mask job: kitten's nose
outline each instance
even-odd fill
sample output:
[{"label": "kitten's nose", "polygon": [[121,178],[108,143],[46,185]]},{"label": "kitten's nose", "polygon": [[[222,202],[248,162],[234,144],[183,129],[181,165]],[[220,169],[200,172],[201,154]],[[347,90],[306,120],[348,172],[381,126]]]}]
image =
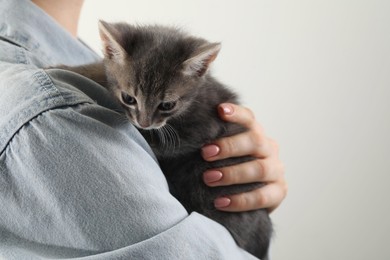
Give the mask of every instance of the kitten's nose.
[{"label": "kitten's nose", "polygon": [[138,118],[137,122],[140,127],[143,128],[147,128],[151,126],[151,123],[149,119],[148,118],[144,118],[140,117],[141,118]]},{"label": "kitten's nose", "polygon": [[149,127],[149,125],[147,124],[139,124],[140,127],[145,129]]},{"label": "kitten's nose", "polygon": [[143,123],[140,122],[138,123],[141,128],[148,128],[150,125],[151,124]]}]

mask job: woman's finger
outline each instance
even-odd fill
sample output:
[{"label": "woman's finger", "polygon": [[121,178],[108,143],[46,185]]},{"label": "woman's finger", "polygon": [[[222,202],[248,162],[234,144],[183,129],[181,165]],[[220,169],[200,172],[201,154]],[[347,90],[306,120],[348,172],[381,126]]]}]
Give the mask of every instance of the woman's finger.
[{"label": "woman's finger", "polygon": [[256,122],[254,114],[251,110],[245,107],[229,103],[224,103],[219,105],[218,110],[220,117],[224,120],[232,123],[236,123],[241,125],[247,128],[251,128],[254,123]]},{"label": "woman's finger", "polygon": [[233,136],[232,136],[219,139],[211,144],[206,145],[202,149],[202,155],[205,160],[210,161],[214,161],[228,158],[245,156],[250,155],[254,157],[260,158],[264,158],[270,155],[272,151],[273,147],[269,141],[266,137],[261,135],[256,131],[247,131]]},{"label": "woman's finger", "polygon": [[260,188],[244,193],[232,195],[224,197],[217,198],[214,202],[215,207],[219,210],[223,211],[234,212],[240,212],[263,208],[267,208],[269,212],[273,211],[283,200],[287,193],[287,185],[285,182],[283,185],[283,189],[279,189],[281,184],[271,183]]},{"label": "woman's finger", "polygon": [[203,178],[204,182],[209,186],[213,187],[218,186],[226,186],[236,184],[241,184],[257,182],[271,182],[276,181],[280,178],[280,174],[283,170],[283,166],[280,161],[276,161],[272,159],[255,159],[257,160],[250,161],[243,163],[226,167],[215,169],[209,170],[204,173]]}]

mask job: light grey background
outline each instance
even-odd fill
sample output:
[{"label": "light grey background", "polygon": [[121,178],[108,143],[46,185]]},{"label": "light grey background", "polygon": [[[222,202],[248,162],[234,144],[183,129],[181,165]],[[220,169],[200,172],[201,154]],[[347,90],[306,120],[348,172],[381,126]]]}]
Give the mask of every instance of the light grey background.
[{"label": "light grey background", "polygon": [[279,142],[289,184],[289,194],[281,207],[272,214],[276,230],[272,253],[274,260],[323,260],[336,259],[343,260],[390,259],[390,191],[390,23],[390,0],[284,0],[265,1],[259,0],[164,0],[137,1],[119,0],[103,1],[87,0],[82,15],[80,31],[81,38],[99,52],[100,46],[96,24],[97,19],[145,24],[156,23],[180,26],[194,34],[223,43],[223,48],[213,67],[214,72],[217,77],[241,93],[245,105],[253,109],[269,135]]}]

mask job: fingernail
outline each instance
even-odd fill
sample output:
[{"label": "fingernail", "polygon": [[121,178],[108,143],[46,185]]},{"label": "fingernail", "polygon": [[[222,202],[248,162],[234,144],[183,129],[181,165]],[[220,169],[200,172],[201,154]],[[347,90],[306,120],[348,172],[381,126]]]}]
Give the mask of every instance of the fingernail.
[{"label": "fingernail", "polygon": [[204,158],[208,158],[218,155],[219,151],[220,153],[220,148],[218,146],[214,145],[207,145],[202,148],[202,154]]},{"label": "fingernail", "polygon": [[222,208],[226,207],[230,205],[231,201],[229,198],[225,197],[221,197],[214,200],[214,206],[217,208]]},{"label": "fingernail", "polygon": [[206,183],[212,183],[221,180],[223,175],[222,172],[218,171],[215,171],[211,170],[204,173],[203,178]]},{"label": "fingernail", "polygon": [[233,107],[231,105],[225,104],[223,104],[219,107],[221,108],[223,113],[226,115],[232,115],[233,113]]}]

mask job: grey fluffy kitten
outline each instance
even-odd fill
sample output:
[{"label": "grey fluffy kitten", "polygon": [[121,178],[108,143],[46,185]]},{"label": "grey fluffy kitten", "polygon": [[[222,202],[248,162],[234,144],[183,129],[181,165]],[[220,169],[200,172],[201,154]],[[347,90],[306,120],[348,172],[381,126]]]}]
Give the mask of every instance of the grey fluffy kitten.
[{"label": "grey fluffy kitten", "polygon": [[217,114],[217,106],[224,102],[238,103],[236,95],[212,77],[208,72],[209,65],[216,57],[220,49],[220,43],[210,43],[203,39],[192,37],[176,29],[158,26],[138,27],[122,23],[114,24],[99,22],[99,28],[103,43],[104,61],[100,63],[69,69],[79,73],[105,86],[121,104],[129,120],[138,128],[150,145],[158,158],[160,165],[170,184],[171,191],[189,212],[196,211],[224,225],[231,233],[238,245],[259,258],[266,259],[272,231],[272,225],[266,210],[235,213],[223,212],[215,209],[213,201],[220,196],[244,192],[260,187],[262,183],[236,185],[210,188],[202,182],[202,174],[208,169],[214,169],[253,160],[249,157],[233,158],[215,162],[207,162],[202,159],[200,149],[204,145],[225,136],[230,136],[245,131],[244,127],[222,121]]}]

